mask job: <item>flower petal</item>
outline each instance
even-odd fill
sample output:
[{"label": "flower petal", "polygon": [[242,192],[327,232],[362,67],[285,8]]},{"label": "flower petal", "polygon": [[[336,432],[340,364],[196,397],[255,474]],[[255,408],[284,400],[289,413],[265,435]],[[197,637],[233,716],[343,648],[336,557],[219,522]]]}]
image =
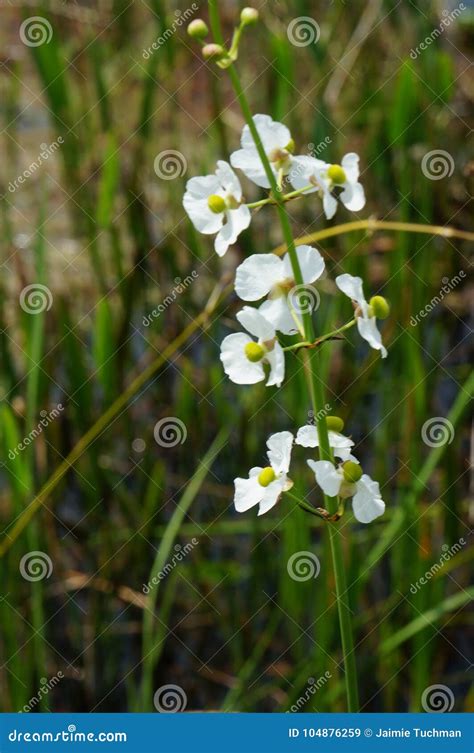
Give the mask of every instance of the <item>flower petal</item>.
[{"label": "flower petal", "polygon": [[240,182],[237,176],[229,164],[226,161],[220,160],[217,163],[216,175],[219,180],[220,184],[228,194],[231,194],[239,203],[242,198],[242,190]]},{"label": "flower petal", "polygon": [[238,478],[234,480],[235,491],[234,498],[234,504],[237,512],[241,513],[245,512],[255,505],[259,504],[263,497],[266,489],[260,485],[258,481],[258,476],[262,469],[259,466],[251,469],[248,479]]},{"label": "flower petal", "polygon": [[343,479],[341,472],[336,469],[330,461],[317,461],[307,460],[308,466],[314,471],[316,480],[318,484],[325,494],[332,497],[338,495]]},{"label": "flower petal", "polygon": [[218,234],[215,240],[215,250],[219,256],[223,256],[226,252],[229,246],[236,242],[239,234],[250,225],[251,219],[251,213],[247,206],[243,205],[234,210],[226,210],[224,214],[226,219],[226,222]]},{"label": "flower petal", "polygon": [[346,273],[336,277],[335,282],[339,289],[350,298],[360,304],[364,309],[367,305],[363,292],[363,283],[361,278]]},{"label": "flower petal", "polygon": [[217,233],[222,227],[224,219],[224,213],[217,214],[212,212],[209,208],[206,201],[187,200],[185,196],[183,199],[183,205],[187,213],[195,228],[200,232],[207,235],[211,235]]},{"label": "flower petal", "polygon": [[372,348],[381,351],[381,357],[384,358],[387,356],[387,351],[383,344],[381,335],[377,327],[376,318],[372,317],[365,318],[363,317],[357,317],[357,328],[362,338],[367,341]]},{"label": "flower petal", "polygon": [[347,184],[341,193],[339,198],[349,211],[360,211],[365,206],[366,200],[363,186],[358,182],[351,184]]},{"label": "flower petal", "polygon": [[273,349],[267,352],[265,358],[270,366],[270,373],[265,386],[275,386],[280,387],[285,375],[285,357],[284,352],[280,344],[277,341],[274,345]]},{"label": "flower petal", "polygon": [[276,474],[288,472],[290,464],[293,442],[294,438],[292,433],[288,431],[283,431],[271,435],[267,440],[268,456],[271,465]]},{"label": "flower petal", "polygon": [[[325,263],[323,258],[318,250],[308,245],[301,245],[296,248],[296,252],[300,267],[304,283],[307,284],[313,282],[321,277],[325,268]],[[285,272],[286,276],[292,278],[293,272],[289,254],[286,254],[284,258]]]},{"label": "flower petal", "polygon": [[249,147],[249,148],[237,150],[231,154],[230,161],[233,167],[237,168],[243,171],[247,178],[259,186],[265,188],[270,188],[270,184],[267,177],[256,148]]},{"label": "flower petal", "polygon": [[337,208],[337,201],[332,195],[328,189],[325,189],[323,196],[323,207],[325,215],[327,219],[332,219],[336,212]]},{"label": "flower petal", "polygon": [[348,153],[342,158],[341,165],[346,175],[347,182],[352,183],[357,182],[359,175],[359,157],[356,153],[350,152],[352,153]]},{"label": "flower petal", "polygon": [[316,426],[308,424],[309,425],[305,425],[298,429],[295,441],[299,446],[306,447],[314,448],[319,446],[319,442],[318,437]]},{"label": "flower petal", "polygon": [[[252,117],[265,150],[268,153],[275,149],[284,149],[289,143],[291,139],[291,134],[288,128],[283,124],[273,120],[269,115],[263,114],[258,114]],[[248,126],[246,124],[243,129],[241,140],[242,149],[255,148],[255,142]]]},{"label": "flower petal", "polygon": [[207,201],[209,196],[213,194],[222,194],[222,189],[216,176],[211,175],[209,176],[200,176],[192,178],[187,182],[186,191],[183,198],[183,204],[184,208],[197,230],[204,234],[212,234],[218,232],[222,226],[224,219],[223,213],[216,214],[210,210]]},{"label": "flower petal", "polygon": [[274,327],[277,330],[285,334],[295,334],[298,330],[295,321],[290,311],[288,300],[286,295],[282,295],[275,298],[272,298],[262,303],[258,310]]},{"label": "flower petal", "polygon": [[359,464],[358,460],[355,456],[350,453],[350,448],[344,447],[334,448],[333,452],[336,458],[337,456],[342,462],[351,461],[357,464]]},{"label": "flower petal", "polygon": [[225,372],[234,383],[239,384],[254,384],[261,381],[265,378],[265,373],[261,362],[254,363],[248,360],[244,350],[246,345],[253,341],[246,333],[235,333],[225,337],[221,345],[221,351],[220,356]]},{"label": "flower petal", "polygon": [[268,294],[273,286],[284,279],[284,268],[282,260],[274,254],[255,254],[245,259],[238,267],[236,271],[235,288],[237,294],[242,300],[251,301],[256,301]]},{"label": "flower petal", "polygon": [[[319,440],[316,425],[312,425],[308,424],[300,428],[297,433],[295,443],[304,447],[319,447]],[[341,449],[348,449],[354,446],[354,442],[349,438],[338,432],[330,430],[328,432],[329,444],[334,450]]]},{"label": "flower petal", "polygon": [[263,341],[271,341],[275,336],[275,330],[271,323],[256,309],[248,306],[245,306],[236,316],[238,320],[246,330],[259,339]]},{"label": "flower petal", "polygon": [[216,175],[208,175],[204,176],[197,176],[187,180],[185,196],[187,195],[192,199],[199,200],[206,199],[213,194],[222,193],[222,188],[219,180]]},{"label": "flower petal", "polygon": [[274,507],[278,502],[286,484],[286,474],[271,483],[264,490],[264,495],[259,505],[258,516],[264,514]]},{"label": "flower petal", "polygon": [[362,523],[369,523],[384,513],[385,509],[385,504],[381,497],[379,484],[373,480],[365,473],[356,484],[357,491],[353,498],[352,502],[354,514],[357,520]]},{"label": "flower petal", "polygon": [[301,155],[292,158],[291,168],[288,177],[294,188],[298,190],[305,188],[313,182],[316,182],[320,185],[306,191],[308,194],[319,190],[322,186],[322,176],[329,166],[324,162],[308,155]]}]

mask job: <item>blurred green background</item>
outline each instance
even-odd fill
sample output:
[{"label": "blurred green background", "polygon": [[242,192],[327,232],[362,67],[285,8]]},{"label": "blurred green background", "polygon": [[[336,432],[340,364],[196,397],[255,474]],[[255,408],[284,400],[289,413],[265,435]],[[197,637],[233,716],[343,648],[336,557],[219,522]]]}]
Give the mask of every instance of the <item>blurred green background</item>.
[{"label": "blurred green background", "polygon": [[[212,240],[194,232],[180,203],[187,178],[210,172],[238,146],[243,121],[224,72],[202,60],[199,48],[185,35],[186,20],[207,15],[206,4],[180,5],[167,0],[114,0],[90,4],[52,0],[44,4],[1,2],[1,104],[0,449],[1,591],[0,686],[3,711],[150,711],[156,691],[173,684],[185,694],[188,710],[265,711],[344,711],[345,700],[334,584],[324,525],[284,500],[266,517],[234,513],[232,480],[263,460],[267,434],[304,425],[310,410],[297,357],[288,360],[289,375],[281,390],[232,385],[224,376],[218,356],[221,339],[235,328],[234,316],[241,304],[228,289],[236,266],[249,253],[269,251],[282,242],[272,209],[257,214],[251,227],[221,261],[215,256]],[[364,276],[366,293],[382,292],[393,304],[383,331],[390,355],[383,362],[354,335],[322,351],[331,412],[342,415],[366,470],[380,481],[388,512],[369,527],[358,526],[348,511],[341,522],[363,711],[419,711],[426,688],[441,683],[457,711],[473,710],[469,671],[472,629],[469,482],[469,337],[472,314],[468,239],[386,230],[335,235],[318,242],[332,278],[343,271]],[[416,49],[456,6],[386,0],[363,2],[258,2],[262,23],[245,33],[238,64],[254,112],[268,113],[290,126],[298,150],[336,163],[346,151],[358,151],[368,202],[358,218],[442,225],[468,231],[473,167],[468,150],[474,92],[469,70],[474,17],[469,3],[422,51]],[[322,332],[347,318],[347,302],[327,279],[321,284],[322,302],[315,321]],[[290,205],[296,237],[326,228],[319,201],[311,198]],[[288,576],[287,559],[301,550],[316,553],[322,566],[318,577],[298,582]],[[318,23],[319,40],[299,47],[289,42],[288,23],[308,15]],[[318,505],[318,493],[302,455],[295,452],[297,489]],[[230,36],[242,4],[220,2],[225,29]],[[442,149],[440,172],[427,173],[425,155]],[[442,419],[442,435],[426,443],[426,421]],[[40,16],[40,36],[28,36],[27,21]],[[331,226],[356,219],[341,206]],[[415,585],[437,562],[439,567],[421,588]],[[163,443],[155,426],[164,418],[168,433]],[[428,315],[415,318],[437,296]],[[246,183],[247,198],[259,195]]]}]

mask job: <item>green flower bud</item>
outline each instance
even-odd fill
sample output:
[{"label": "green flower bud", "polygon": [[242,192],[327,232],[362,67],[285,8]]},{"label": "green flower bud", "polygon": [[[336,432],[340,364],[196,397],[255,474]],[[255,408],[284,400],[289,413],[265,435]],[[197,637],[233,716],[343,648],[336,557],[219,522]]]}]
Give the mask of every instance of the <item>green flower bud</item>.
[{"label": "green flower bud", "polygon": [[330,180],[335,184],[341,184],[345,183],[346,179],[346,175],[344,169],[340,165],[334,164],[328,168],[327,174]]},{"label": "green flower bud", "polygon": [[258,477],[258,481],[261,486],[266,487],[276,479],[276,474],[272,467],[268,466],[268,467],[263,468]]},{"label": "green flower bud", "polygon": [[208,206],[211,211],[216,214],[219,214],[225,211],[226,205],[224,198],[215,194],[208,197]]},{"label": "green flower bud", "polygon": [[356,483],[362,477],[363,473],[362,469],[360,465],[352,461],[346,461],[342,467],[345,481],[352,483]]},{"label": "green flower bud", "polygon": [[388,302],[384,297],[378,295],[372,297],[369,302],[371,308],[375,317],[379,319],[385,319],[389,316],[390,310],[390,306]]},{"label": "green flower bud", "polygon": [[241,23],[244,25],[249,25],[257,23],[259,19],[259,14],[257,9],[250,7],[245,7],[241,12]]},{"label": "green flower bud", "polygon": [[339,433],[343,431],[344,426],[344,422],[341,418],[337,416],[330,415],[325,418],[326,421],[327,429],[331,431],[334,431]]},{"label": "green flower bud", "polygon": [[263,347],[259,344],[254,342],[249,342],[245,347],[244,351],[247,358],[250,362],[255,363],[261,361],[264,356],[265,351]]},{"label": "green flower bud", "polygon": [[194,19],[189,25],[187,29],[188,35],[196,39],[203,39],[208,36],[209,30],[207,24],[201,19]]},{"label": "green flower bud", "polygon": [[225,49],[220,45],[213,43],[207,44],[202,48],[202,53],[205,60],[210,60],[212,59],[217,60],[221,59],[225,57],[226,53]]}]

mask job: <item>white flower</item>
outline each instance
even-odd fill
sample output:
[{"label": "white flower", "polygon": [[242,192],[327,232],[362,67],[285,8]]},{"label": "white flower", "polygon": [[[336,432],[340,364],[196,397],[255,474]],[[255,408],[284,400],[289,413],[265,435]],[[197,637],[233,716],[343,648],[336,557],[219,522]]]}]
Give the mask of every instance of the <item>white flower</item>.
[{"label": "white flower", "polygon": [[[354,514],[357,520],[362,523],[370,523],[385,512],[385,504],[381,497],[379,484],[370,478],[367,474],[363,474],[357,463],[356,459],[337,468],[329,461],[317,461],[307,460],[308,464],[315,474],[316,481],[326,495],[333,497],[339,495],[346,497],[353,496],[352,503]],[[349,472],[344,472],[346,467]]]},{"label": "white flower", "polygon": [[337,200],[331,193],[336,186],[342,190],[338,197],[347,208],[352,211],[358,211],[364,207],[366,199],[363,187],[359,181],[359,156],[354,153],[348,153],[342,158],[341,165],[327,163],[309,156],[293,157],[289,178],[295,189],[299,190],[309,185],[314,185],[314,189],[308,189],[308,194],[318,190],[322,197],[324,211],[327,219],[331,219],[335,214],[337,207]]},{"label": "white flower", "polygon": [[238,384],[254,384],[265,379],[264,362],[270,365],[270,371],[266,385],[271,386],[275,385],[279,387],[284,379],[285,369],[284,352],[276,337],[275,329],[257,309],[246,306],[237,314],[237,318],[247,331],[257,338],[257,343],[245,333],[237,333],[226,336],[221,345],[221,353],[220,357],[226,373],[232,381]]},{"label": "white flower", "polygon": [[[298,315],[299,308],[296,300],[292,303],[292,296],[287,296],[295,287],[295,283],[289,253],[283,259],[274,254],[266,254],[256,254],[249,257],[237,268],[235,286],[237,294],[244,301],[256,301],[268,294],[268,299],[259,307],[259,311],[273,324],[276,329],[286,334],[292,334],[298,330],[291,312],[292,307]],[[307,285],[320,278],[325,268],[325,263],[320,253],[315,248],[305,245],[300,245],[296,250],[304,284]],[[305,294],[303,289],[301,295]]]},{"label": "white flower", "polygon": [[[273,121],[269,115],[258,114],[252,117],[275,176],[277,179],[280,169],[285,176],[291,167],[292,159],[291,152],[293,145],[290,132],[286,126],[278,122]],[[248,125],[244,125],[241,140],[241,149],[234,152],[231,156],[230,161],[233,167],[241,169],[247,177],[259,186],[265,188],[271,188]]]},{"label": "white flower", "polygon": [[269,464],[266,468],[257,467],[251,468],[248,479],[236,478],[234,482],[235,486],[234,504],[237,512],[245,512],[255,505],[259,505],[258,516],[268,512],[278,501],[283,491],[287,491],[294,485],[287,475],[290,463],[293,440],[293,435],[288,431],[283,431],[270,436],[267,442]]},{"label": "white flower", "polygon": [[372,348],[381,351],[382,358],[387,357],[387,349],[383,346],[381,335],[377,328],[376,319],[373,309],[365,299],[363,292],[363,286],[362,279],[348,274],[343,274],[335,278],[335,282],[339,289],[358,304],[358,310],[356,313],[356,322],[358,330],[362,338],[366,340]]},{"label": "white flower", "polygon": [[215,250],[219,256],[224,256],[229,246],[236,242],[238,235],[250,225],[251,215],[249,208],[242,201],[242,189],[238,178],[227,162],[218,160],[215,175],[200,176],[194,177],[187,182],[185,194],[183,198],[183,205],[187,213],[197,230],[202,233],[211,235],[217,233],[215,240]]},{"label": "white flower", "polygon": [[[349,460],[356,460],[351,454],[349,449],[354,446],[354,442],[349,438],[338,432],[328,429],[328,435],[329,443],[334,455],[344,461]],[[307,447],[314,448],[319,447],[319,439],[316,425],[312,425],[308,424],[301,427],[298,431],[296,436],[295,443],[303,447]]]}]

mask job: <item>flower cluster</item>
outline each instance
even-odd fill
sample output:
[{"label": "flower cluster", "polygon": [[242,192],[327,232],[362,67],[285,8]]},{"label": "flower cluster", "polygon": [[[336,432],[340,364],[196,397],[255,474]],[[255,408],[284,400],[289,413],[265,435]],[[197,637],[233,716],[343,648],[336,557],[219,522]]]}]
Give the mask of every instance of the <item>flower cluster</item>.
[{"label": "flower cluster", "polygon": [[[183,202],[186,211],[197,230],[203,234],[215,235],[215,250],[221,257],[225,254],[229,246],[236,242],[238,235],[250,225],[251,217],[249,206],[245,203],[239,179],[232,168],[240,169],[246,177],[258,186],[267,189],[271,187],[248,125],[244,125],[240,148],[230,156],[230,165],[224,161],[218,161],[215,174],[195,177],[188,181]],[[253,119],[276,180],[281,191],[285,180],[296,190],[290,196],[315,193],[321,197],[326,218],[331,219],[336,212],[338,198],[350,211],[359,211],[365,204],[364,190],[359,180],[359,156],[352,152],[342,157],[341,164],[330,164],[309,155],[293,156],[294,142],[288,129],[284,124],[273,121],[269,115],[257,114]]]},{"label": "flower cluster", "polygon": [[[353,441],[331,427],[343,428],[342,420],[335,416],[329,416],[326,420],[329,432],[329,440],[333,454],[339,461],[336,465],[329,461],[308,459],[307,464],[314,473],[316,482],[323,492],[331,497],[339,496],[342,500],[352,497],[352,505],[355,518],[362,523],[369,523],[384,513],[385,505],[381,497],[379,484],[362,471],[359,462],[351,452]],[[282,431],[270,436],[267,443],[269,465],[265,467],[255,467],[250,470],[248,478],[235,478],[235,507],[238,512],[245,512],[258,504],[258,515],[264,514],[276,505],[283,492],[288,491],[292,488],[294,482],[288,476],[293,445],[299,445],[305,448],[315,448],[319,446],[318,434],[315,425],[306,425],[299,429],[295,438],[290,431]]]},{"label": "flower cluster", "polygon": [[[307,316],[311,316],[320,296],[314,285],[326,272],[326,265],[320,252],[311,245],[288,246],[288,253],[282,257],[273,253],[257,253],[247,257],[236,269],[235,292],[244,303],[257,303],[257,308],[246,304],[236,315],[244,331],[232,333],[223,339],[220,357],[226,374],[236,384],[249,385],[264,381],[268,387],[280,387],[285,377],[285,353],[303,348],[316,348],[329,339],[339,339],[340,334],[355,324],[361,337],[384,358],[387,354],[376,321],[388,317],[388,304],[380,295],[365,300],[362,278],[345,273],[336,277],[335,286],[352,300],[352,318],[343,326],[308,342]],[[258,114],[243,127],[240,149],[230,155],[230,163],[218,160],[215,174],[190,178],[182,204],[198,232],[215,236],[214,247],[221,257],[251,223],[252,209],[276,203],[281,208],[288,201],[306,194],[319,195],[326,218],[333,218],[340,200],[350,211],[359,211],[365,204],[364,190],[359,180],[359,157],[354,153],[347,153],[338,164],[331,164],[307,155],[295,155],[295,144],[287,127],[266,115]],[[352,498],[353,513],[359,522],[368,523],[383,514],[385,506],[377,483],[364,473],[358,461],[351,453],[353,441],[341,433],[343,425],[340,418],[326,417],[331,459],[307,459],[321,492],[332,498],[337,497],[340,511],[346,499]],[[293,445],[317,449],[319,445],[318,426],[308,425],[299,429],[295,437],[289,430],[272,434],[267,441],[268,466],[251,468],[248,478],[235,478],[235,507],[239,513],[258,505],[258,515],[268,512],[294,484],[288,475]],[[239,170],[259,188],[269,190],[267,198],[251,203],[246,203],[240,181],[233,169]],[[218,45],[205,45],[202,52],[207,59],[215,58],[222,67],[228,67],[237,56],[238,40],[227,54],[218,50]],[[192,36],[202,37],[207,29],[196,24]],[[300,336],[298,342],[287,344],[284,338]],[[306,309],[301,306],[301,295],[306,292]],[[283,187],[289,184],[293,190],[285,195]],[[328,512],[320,508],[314,508],[315,514]]]},{"label": "flower cluster", "polygon": [[[240,299],[247,302],[263,301],[256,310],[245,306],[237,316],[238,321],[255,339],[245,332],[228,335],[221,344],[221,359],[226,373],[236,384],[253,384],[266,379],[267,386],[281,386],[285,373],[284,351],[279,343],[277,333],[292,335],[303,331],[298,295],[301,291],[296,283],[289,253],[282,258],[272,253],[258,253],[246,258],[236,271],[235,290]],[[215,174],[190,178],[187,184],[183,205],[196,229],[205,234],[215,234],[215,250],[221,257],[251,223],[251,206],[244,202],[241,184],[231,166],[238,168],[252,181],[262,188],[270,188],[268,178],[247,124],[243,130],[240,149],[231,155],[230,162],[218,161]],[[338,196],[348,208],[355,210],[365,205],[364,191],[359,181],[358,156],[352,153],[344,156],[340,165],[331,165],[309,156],[293,156],[294,143],[286,126],[273,120],[267,115],[255,115],[254,121],[278,185],[286,175],[298,192],[307,193],[320,192],[327,217],[332,217],[337,207],[334,189],[341,189]],[[364,297],[361,278],[342,273],[335,280],[337,287],[354,302],[356,325],[361,336],[385,358],[387,354],[375,321],[388,315],[387,303],[381,296],[374,296],[368,303]],[[319,250],[307,245],[300,245],[296,250],[303,285],[308,286],[320,279],[325,271],[325,264]],[[270,368],[267,376],[265,369],[266,364]]]}]

